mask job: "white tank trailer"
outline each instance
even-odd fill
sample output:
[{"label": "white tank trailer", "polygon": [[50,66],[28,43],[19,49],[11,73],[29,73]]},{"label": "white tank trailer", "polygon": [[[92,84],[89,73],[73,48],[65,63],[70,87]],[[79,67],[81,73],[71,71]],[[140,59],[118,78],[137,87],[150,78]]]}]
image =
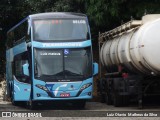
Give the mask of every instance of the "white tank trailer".
[{"label": "white tank trailer", "polygon": [[[98,86],[98,89],[103,101],[106,101],[107,104],[113,104],[116,106],[121,106],[129,104],[130,101],[133,101],[133,98],[138,101],[140,107],[142,107],[142,100],[144,100],[146,96],[159,96],[160,94],[160,36],[160,14],[153,14],[149,15],[142,16],[142,20],[132,20],[110,31],[103,33],[99,34],[100,60],[100,78]],[[105,75],[102,75],[102,69],[106,69]]]}]

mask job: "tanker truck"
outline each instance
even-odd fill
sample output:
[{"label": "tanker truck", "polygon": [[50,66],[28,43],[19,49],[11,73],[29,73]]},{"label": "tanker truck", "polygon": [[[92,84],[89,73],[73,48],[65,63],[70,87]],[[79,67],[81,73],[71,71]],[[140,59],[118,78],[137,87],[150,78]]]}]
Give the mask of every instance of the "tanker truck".
[{"label": "tanker truck", "polygon": [[101,100],[109,105],[112,104],[115,106],[124,106],[129,105],[130,102],[134,101],[138,104],[140,108],[142,108],[145,97],[151,96],[153,98],[160,95],[160,14],[152,14],[143,16],[141,20],[132,20],[112,30],[103,33],[99,33],[99,39],[98,37],[99,45],[99,53],[100,57],[99,66],[99,73],[98,88],[98,92],[101,97]]}]

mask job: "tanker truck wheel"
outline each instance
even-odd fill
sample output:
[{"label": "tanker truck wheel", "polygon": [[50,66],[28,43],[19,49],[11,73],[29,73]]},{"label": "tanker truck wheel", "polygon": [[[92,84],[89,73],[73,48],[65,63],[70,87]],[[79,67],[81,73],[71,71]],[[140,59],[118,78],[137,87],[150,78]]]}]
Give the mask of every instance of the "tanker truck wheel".
[{"label": "tanker truck wheel", "polygon": [[105,99],[107,105],[112,105],[112,101],[111,96],[112,95],[106,94]]},{"label": "tanker truck wheel", "polygon": [[100,101],[101,103],[105,103],[105,97],[104,90],[105,84],[104,83],[105,79],[103,78],[99,80],[98,79],[97,88],[97,92],[99,93]]},{"label": "tanker truck wheel", "polygon": [[115,90],[113,93],[113,104],[116,108],[117,107],[123,106],[123,96],[118,94],[117,90],[116,92]]},{"label": "tanker truck wheel", "polygon": [[121,82],[122,78],[114,78],[112,86],[113,92],[113,104],[116,108],[117,107],[123,106],[123,96],[121,95],[119,95],[119,88],[120,80]]},{"label": "tanker truck wheel", "polygon": [[121,96],[122,95],[114,94],[114,98],[113,102],[115,103],[113,103],[115,107],[118,107],[123,106],[123,97]]},{"label": "tanker truck wheel", "polygon": [[112,105],[112,99],[111,96],[112,98],[111,93],[111,88],[110,83],[111,79],[109,78],[105,80],[105,101],[107,105]]}]

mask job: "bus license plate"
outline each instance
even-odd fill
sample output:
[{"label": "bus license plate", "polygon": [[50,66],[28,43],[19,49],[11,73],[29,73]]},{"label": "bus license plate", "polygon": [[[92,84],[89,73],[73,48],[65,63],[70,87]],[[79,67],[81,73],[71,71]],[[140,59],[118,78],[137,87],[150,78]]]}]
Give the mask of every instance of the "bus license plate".
[{"label": "bus license plate", "polygon": [[70,93],[61,93],[60,96],[63,97],[70,97]]}]

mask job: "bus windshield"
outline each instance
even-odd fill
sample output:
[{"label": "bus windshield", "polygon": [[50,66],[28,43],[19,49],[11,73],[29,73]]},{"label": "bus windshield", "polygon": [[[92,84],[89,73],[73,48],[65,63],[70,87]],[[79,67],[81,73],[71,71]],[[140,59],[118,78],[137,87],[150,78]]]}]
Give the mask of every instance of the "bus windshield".
[{"label": "bus windshield", "polygon": [[72,49],[36,49],[38,48],[34,49],[35,55],[35,78],[38,79],[51,82],[58,80],[69,79],[82,79],[90,77],[92,73],[91,53],[90,48]]},{"label": "bus windshield", "polygon": [[46,19],[44,20],[34,20],[33,25],[34,33],[33,31],[34,40],[40,41],[49,40],[85,40],[89,37],[89,33],[86,20],[84,19]]}]

